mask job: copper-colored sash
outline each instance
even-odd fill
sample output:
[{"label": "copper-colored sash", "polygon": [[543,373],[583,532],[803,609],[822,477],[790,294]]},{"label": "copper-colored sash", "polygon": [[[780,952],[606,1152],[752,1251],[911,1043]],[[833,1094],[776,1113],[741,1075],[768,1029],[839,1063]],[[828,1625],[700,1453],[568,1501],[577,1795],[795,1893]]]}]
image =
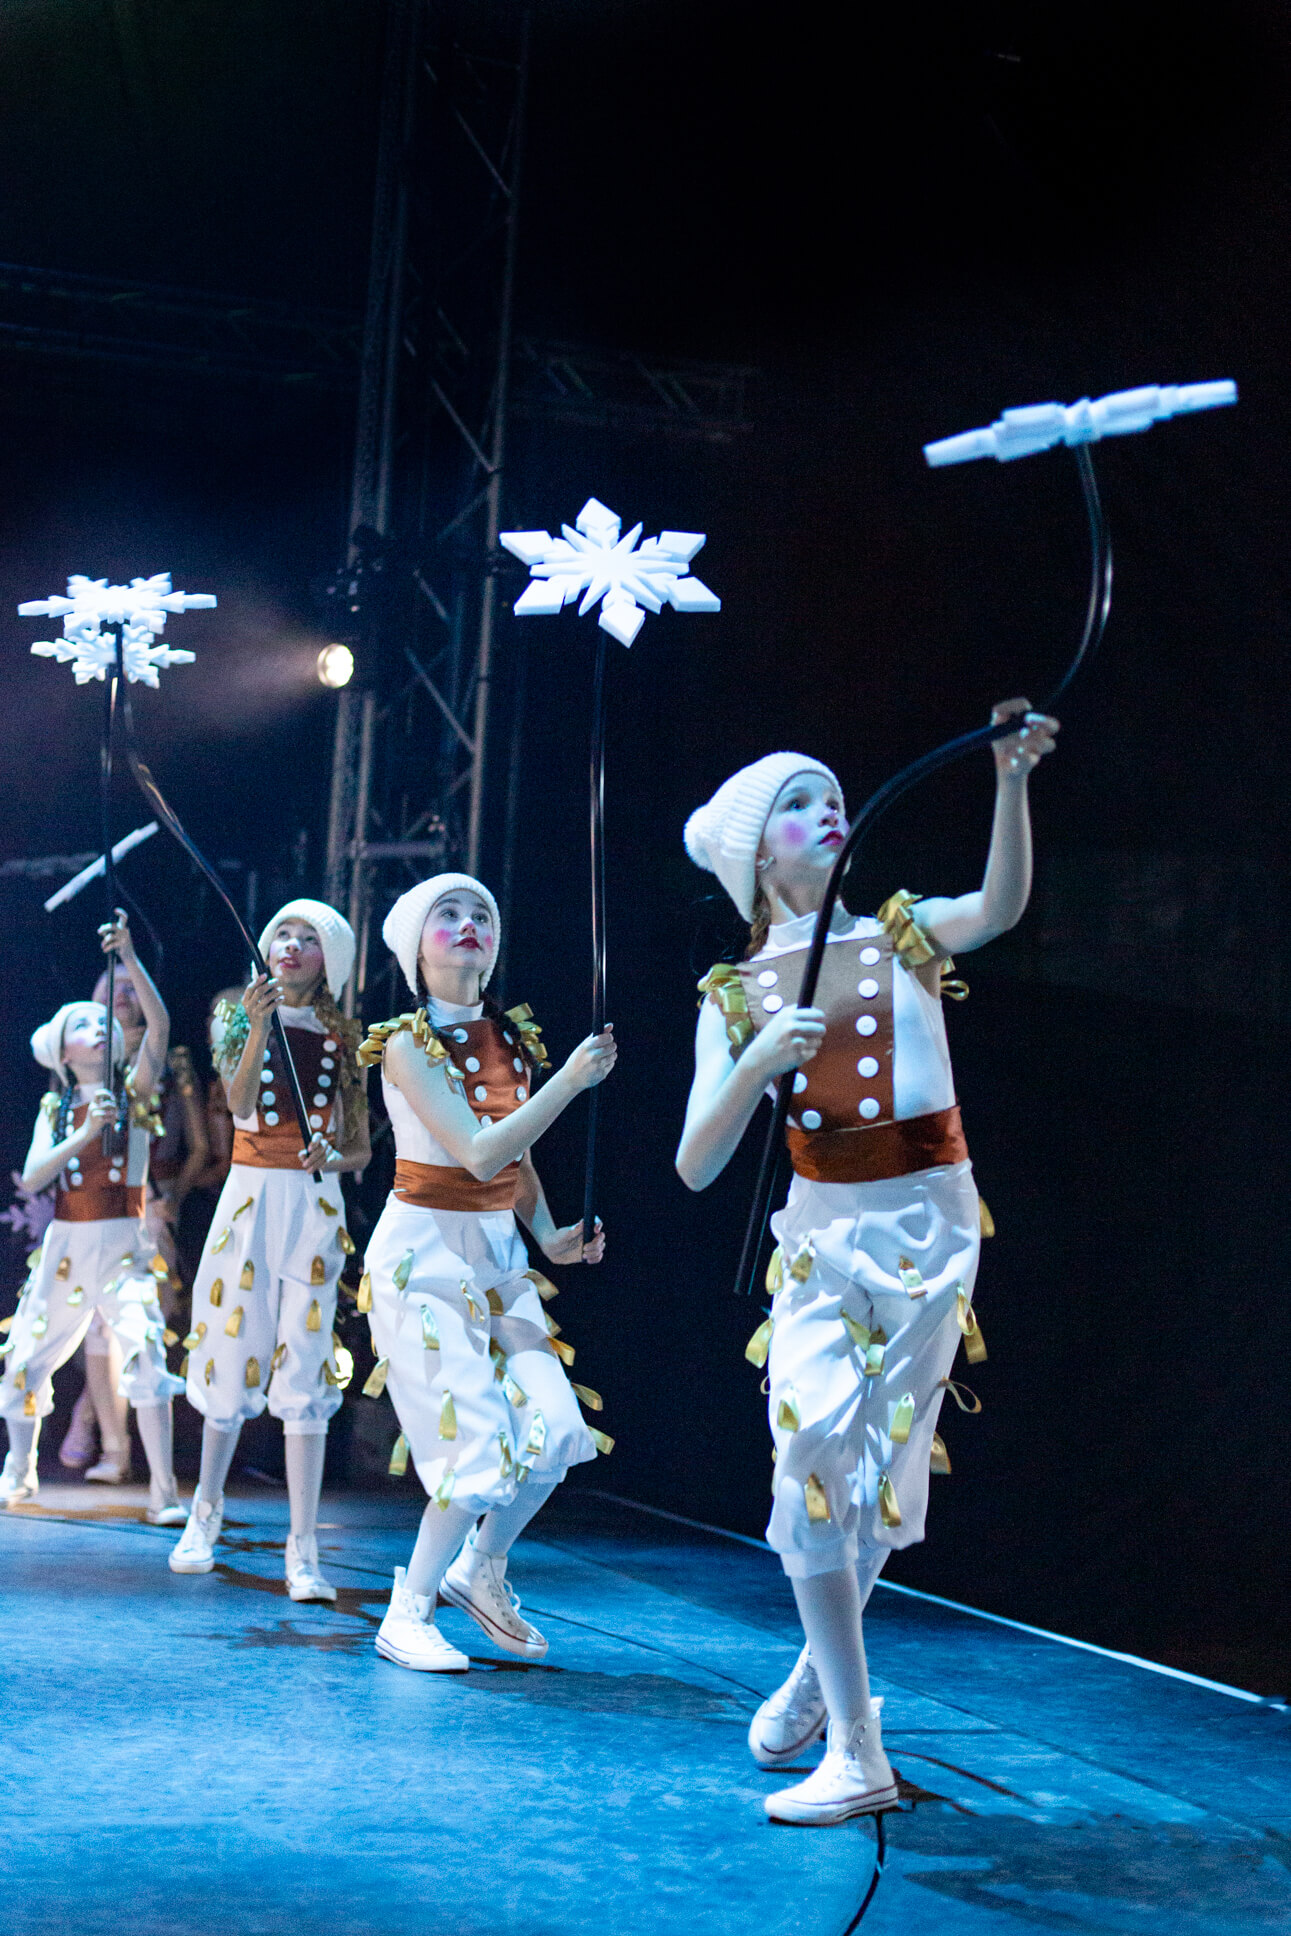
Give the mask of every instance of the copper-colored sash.
[{"label": "copper-colored sash", "polygon": [[279,1125],[277,1129],[251,1132],[234,1127],[231,1163],[257,1167],[292,1170],[304,1174],[299,1161],[301,1142],[299,1128],[293,1113],[288,1124]]},{"label": "copper-colored sash", "polygon": [[420,1208],[480,1213],[513,1209],[517,1198],[520,1166],[513,1163],[487,1182],[476,1179],[465,1168],[425,1164],[398,1158],[392,1192],[401,1201]]},{"label": "copper-colored sash", "polygon": [[832,1183],[857,1183],[892,1179],[936,1166],[955,1164],[969,1157],[958,1104],[947,1109],[861,1128],[810,1132],[788,1127],[787,1142],[794,1171],[812,1181]]},{"label": "copper-colored sash", "polygon": [[55,1219],[67,1223],[86,1223],[126,1218],[138,1220],[144,1213],[145,1187],[109,1183],[96,1187],[92,1184],[71,1190],[59,1190],[56,1201]]}]

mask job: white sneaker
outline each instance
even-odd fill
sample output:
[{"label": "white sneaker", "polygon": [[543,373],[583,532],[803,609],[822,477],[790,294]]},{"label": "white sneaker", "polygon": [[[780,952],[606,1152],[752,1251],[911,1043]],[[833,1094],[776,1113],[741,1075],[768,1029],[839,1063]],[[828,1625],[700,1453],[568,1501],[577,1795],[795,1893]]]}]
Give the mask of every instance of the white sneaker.
[{"label": "white sneaker", "polygon": [[297,1602],[336,1602],[337,1590],[321,1573],[316,1536],[311,1535],[305,1540],[289,1534],[285,1551],[285,1575],[290,1598]]},{"label": "white sneaker", "polygon": [[522,1659],[539,1660],[548,1652],[548,1640],[521,1615],[519,1599],[506,1577],[506,1556],[479,1554],[469,1537],[445,1574],[440,1589],[440,1600],[468,1614],[494,1643],[503,1650]]},{"label": "white sneaker", "polygon": [[39,1484],[35,1461],[19,1462],[12,1450],[6,1457],[0,1473],[0,1501],[6,1509],[33,1499],[38,1494]]},{"label": "white sneaker", "polygon": [[466,1672],[470,1665],[468,1657],[453,1646],[439,1631],[434,1623],[429,1596],[414,1596],[406,1585],[406,1569],[397,1566],[389,1606],[375,1640],[377,1653],[398,1665],[418,1671],[439,1672]]},{"label": "white sneaker", "polygon": [[211,1572],[214,1565],[214,1549],[220,1535],[224,1505],[223,1498],[214,1504],[196,1496],[183,1534],[169,1555],[168,1564],[172,1571],[183,1574],[202,1574]]},{"label": "white sneaker", "polygon": [[804,1646],[789,1677],[760,1707],[753,1718],[748,1735],[748,1747],[759,1766],[771,1769],[789,1765],[798,1760],[825,1731],[828,1717],[824,1698],[808,1646]]},{"label": "white sneaker", "polygon": [[160,1526],[174,1526],[186,1524],[188,1513],[180,1501],[176,1491],[174,1494],[163,1499],[160,1504],[154,1503],[152,1497],[144,1515],[147,1523]]},{"label": "white sneaker", "polygon": [[105,1447],[100,1460],[85,1471],[84,1477],[87,1482],[120,1485],[129,1483],[132,1469],[132,1448],[128,1442],[120,1447]]},{"label": "white sneaker", "polygon": [[827,1732],[827,1751],[821,1764],[802,1783],[764,1798],[765,1813],[774,1821],[813,1826],[835,1825],[865,1814],[877,1813],[898,1803],[896,1780],[882,1745],[879,1719],[872,1713],[868,1720],[857,1721],[846,1735],[831,1721]]}]

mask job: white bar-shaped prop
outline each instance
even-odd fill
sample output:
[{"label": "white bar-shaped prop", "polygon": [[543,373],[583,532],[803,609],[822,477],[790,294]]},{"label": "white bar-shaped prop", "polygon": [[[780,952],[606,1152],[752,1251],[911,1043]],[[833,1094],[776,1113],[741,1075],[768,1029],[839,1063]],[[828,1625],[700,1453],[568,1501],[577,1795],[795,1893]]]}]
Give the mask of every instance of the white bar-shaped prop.
[{"label": "white bar-shaped prop", "polygon": [[924,454],[929,466],[938,467],[991,456],[1003,462],[1035,454],[1061,444],[1071,446],[1093,442],[1108,436],[1136,433],[1171,417],[1233,404],[1237,401],[1237,386],[1231,379],[1180,386],[1148,386],[1110,394],[1095,400],[1084,398],[1070,405],[1048,403],[1005,410],[997,423],[924,445]]},{"label": "white bar-shaped prop", "polygon": [[[85,887],[104,874],[104,861],[101,855],[74,876],[43,903],[46,912],[51,912],[72,899]],[[154,820],[128,834],[112,847],[113,863],[118,863],[127,853],[159,831],[159,823]]]}]

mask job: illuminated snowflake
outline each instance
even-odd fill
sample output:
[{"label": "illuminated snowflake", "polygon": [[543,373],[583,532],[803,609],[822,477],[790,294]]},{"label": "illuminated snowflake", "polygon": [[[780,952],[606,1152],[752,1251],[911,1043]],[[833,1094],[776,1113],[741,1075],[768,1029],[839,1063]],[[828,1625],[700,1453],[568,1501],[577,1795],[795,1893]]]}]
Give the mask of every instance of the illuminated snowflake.
[{"label": "illuminated snowflake", "polygon": [[63,638],[32,643],[31,653],[72,664],[77,684],[104,679],[116,661],[116,638],[105,626],[122,628],[122,658],[126,679],[157,688],[159,670],[195,661],[193,652],[156,643],[169,614],[216,607],[215,595],[172,591],[169,573],[134,579],[128,587],[76,575],[68,579],[67,595],[20,604],[19,616],[51,616],[63,620]]},{"label": "illuminated snowflake", "polygon": [[631,646],[648,610],[657,614],[666,602],[679,612],[719,612],[722,601],[689,571],[689,563],[706,541],[705,534],[666,531],[638,545],[643,527],[639,522],[622,538],[620,518],[593,497],[581,510],[574,527],[562,525],[562,537],[554,538],[546,531],[501,533],[499,543],[529,567],[532,581],[513,607],[517,616],[552,615],[581,596],[580,617],[600,603],[599,626],[625,646]]}]

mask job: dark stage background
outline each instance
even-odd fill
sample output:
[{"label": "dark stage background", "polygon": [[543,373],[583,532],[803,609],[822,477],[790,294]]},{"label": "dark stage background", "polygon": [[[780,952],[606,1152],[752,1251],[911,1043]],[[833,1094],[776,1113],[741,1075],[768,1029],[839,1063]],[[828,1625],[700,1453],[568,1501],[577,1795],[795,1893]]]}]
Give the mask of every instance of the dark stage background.
[{"label": "dark stage background", "polygon": [[[560,1314],[619,1445],[585,1480],[711,1523],[760,1532],[771,1465],[757,1375],[741,1356],[759,1313],[729,1290],[753,1174],[753,1143],[705,1197],[689,1197],[670,1167],[688,1085],[695,977],[735,942],[735,923],[680,849],[683,818],[737,764],[784,744],[834,762],[852,795],[1013,692],[1040,698],[1063,664],[1083,609],[1085,555],[1074,466],[1066,455],[930,474],[919,446],[1022,402],[1232,375],[1241,407],[1107,445],[1097,455],[1118,555],[1117,599],[1104,653],[1070,704],[1060,751],[1033,784],[1039,879],[1023,927],[964,967],[973,995],[949,1020],[978,1181],[998,1220],[977,1294],[991,1359],[971,1375],[984,1415],[944,1420],[955,1473],[935,1486],[929,1543],[892,1563],[892,1578],[1276,1694],[1291,1686],[1286,1626],[1288,1482],[1285,927],[1288,174],[1291,31],[1284,10],[1242,1],[1221,12],[1148,5],[924,7],[850,15],[744,5],[547,1],[537,23],[519,302],[524,327],[582,341],[756,364],[750,436],[692,448],[519,426],[504,523],[548,527],[593,492],[634,521],[709,532],[699,569],[725,601],[720,619],[654,618],[610,666],[611,1005],[624,1056],[605,1098],[603,1207],[613,1247],[596,1278],[566,1271]],[[95,845],[99,698],[26,651],[36,629],[13,613],[76,570],[119,576],[165,568],[221,605],[178,626],[199,660],[135,702],[150,757],[196,836],[267,913],[287,891],[318,891],[333,702],[312,676],[322,627],[308,588],[343,552],[352,433],[350,400],[14,356],[0,339],[0,644],[5,660],[3,859]],[[0,14],[0,258],[359,308],[365,275],[382,12],[361,0],[13,0]],[[508,1000],[528,999],[563,1053],[586,1026],[585,747],[592,622],[533,625]],[[44,917],[45,884],[4,881],[1,1161],[18,1166],[41,1087],[25,1038],[59,1001],[90,990],[97,901]],[[856,906],[899,887],[960,892],[979,878],[992,798],[986,759],[929,785],[890,819],[858,868]],[[210,894],[159,837],[125,874],[161,937],[177,1040],[198,1041],[207,997],[243,965]],[[559,1214],[577,1208],[583,1119],[576,1110],[543,1143],[540,1163]],[[504,687],[519,629],[507,616],[500,643]],[[119,831],[147,816],[122,787]]]}]

